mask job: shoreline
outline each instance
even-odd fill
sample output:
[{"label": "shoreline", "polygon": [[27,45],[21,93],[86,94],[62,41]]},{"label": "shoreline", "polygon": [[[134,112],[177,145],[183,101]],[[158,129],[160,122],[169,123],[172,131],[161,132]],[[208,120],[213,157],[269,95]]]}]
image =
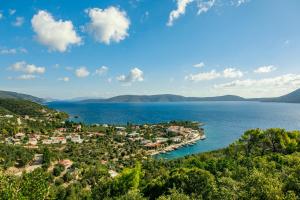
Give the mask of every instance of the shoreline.
[{"label": "shoreline", "polygon": [[153,152],[148,154],[148,155],[153,156],[161,154],[163,154],[173,151],[177,150],[184,147],[188,145],[193,145],[200,140],[204,140],[206,139],[206,135],[204,134],[202,135],[200,135],[187,141],[183,141],[183,142],[177,144],[173,144],[166,147],[160,150],[156,150]]}]

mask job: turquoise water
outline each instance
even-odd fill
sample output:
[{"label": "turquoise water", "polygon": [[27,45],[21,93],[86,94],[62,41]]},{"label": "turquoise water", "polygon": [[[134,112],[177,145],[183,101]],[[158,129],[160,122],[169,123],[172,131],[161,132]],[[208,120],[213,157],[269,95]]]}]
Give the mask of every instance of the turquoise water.
[{"label": "turquoise water", "polygon": [[245,130],[253,128],[263,128],[278,127],[290,130],[300,129],[300,104],[272,103],[248,102],[193,102],[171,103],[89,103],[85,104],[60,102],[48,103],[48,106],[57,109],[64,111],[70,114],[71,118],[77,115],[78,119],[71,119],[77,121],[81,121],[89,123],[125,124],[129,122],[140,124],[145,123],[152,123],[163,122],[173,120],[190,120],[204,122],[205,124],[204,128],[207,139],[192,146],[185,147],[167,154],[160,155],[160,157],[169,159],[206,151],[218,149],[226,146],[240,137]]}]

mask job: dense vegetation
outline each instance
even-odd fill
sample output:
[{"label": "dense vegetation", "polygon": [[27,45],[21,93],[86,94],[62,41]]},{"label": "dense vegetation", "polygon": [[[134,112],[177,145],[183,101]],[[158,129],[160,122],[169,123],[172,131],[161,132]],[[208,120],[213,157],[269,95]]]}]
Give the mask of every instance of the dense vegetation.
[{"label": "dense vegetation", "polygon": [[[137,161],[130,166],[122,170],[119,175],[113,178],[109,176],[108,168],[96,160],[91,164],[87,164],[81,167],[74,163],[72,172],[61,175],[63,168],[56,164],[55,176],[46,170],[38,169],[31,173],[24,174],[20,177],[9,176],[0,171],[0,198],[5,199],[158,199],[162,200],[173,199],[268,199],[300,199],[300,131],[286,131],[282,129],[273,129],[263,130],[257,129],[247,131],[238,141],[228,147],[221,150],[190,156],[184,158],[169,161],[159,160],[153,160]],[[54,157],[56,152],[50,152]]]},{"label": "dense vegetation", "polygon": [[36,97],[30,95],[24,94],[8,91],[0,91],[0,99],[13,99],[26,100],[34,102],[40,103],[44,102],[44,99],[43,99]]},{"label": "dense vegetation", "polygon": [[65,121],[68,116],[66,113],[56,111],[48,108],[40,104],[25,100],[17,99],[4,99],[0,98],[0,133],[3,135],[13,135],[20,131],[28,133],[35,131],[36,132],[46,132],[62,124],[61,122]]}]

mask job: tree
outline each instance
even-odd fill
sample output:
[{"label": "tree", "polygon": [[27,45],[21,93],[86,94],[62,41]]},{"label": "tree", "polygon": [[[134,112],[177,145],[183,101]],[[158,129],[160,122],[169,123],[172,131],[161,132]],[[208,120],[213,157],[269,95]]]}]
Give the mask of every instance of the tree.
[{"label": "tree", "polygon": [[215,191],[216,186],[214,176],[209,172],[208,171],[196,168],[190,168],[192,169],[184,168],[181,168],[177,169],[172,172],[168,181],[169,187],[170,188],[174,187],[182,189],[182,191],[186,194],[190,194],[188,195],[194,194],[199,197],[203,199],[211,199],[212,196]]},{"label": "tree", "polygon": [[244,186],[242,187],[243,197],[247,199],[258,199],[275,200],[279,200],[283,199],[284,196],[282,190],[282,183],[276,176],[270,175],[265,174],[255,169],[250,173],[249,177],[245,177],[244,182]]},{"label": "tree", "polygon": [[41,168],[39,169],[37,169],[30,173],[24,174],[21,180],[20,187],[20,194],[21,194],[28,199],[42,200],[46,198],[48,192],[49,186],[48,179],[47,181],[48,176]]}]

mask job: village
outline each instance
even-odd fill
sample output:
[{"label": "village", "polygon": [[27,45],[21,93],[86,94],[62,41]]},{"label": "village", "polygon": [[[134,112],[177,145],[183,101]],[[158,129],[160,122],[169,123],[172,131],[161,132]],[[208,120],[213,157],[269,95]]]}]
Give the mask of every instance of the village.
[{"label": "village", "polygon": [[62,173],[73,172],[75,168],[71,168],[74,161],[79,158],[82,159],[84,155],[76,155],[69,156],[69,150],[73,151],[74,147],[79,149],[82,154],[86,151],[90,152],[92,148],[98,154],[92,155],[85,155],[87,157],[98,159],[101,164],[108,167],[111,177],[117,176],[119,170],[126,166],[130,160],[144,160],[158,154],[167,153],[187,145],[193,145],[199,140],[205,140],[204,130],[197,124],[190,125],[188,127],[176,122],[171,123],[135,125],[118,126],[103,124],[86,125],[75,123],[68,124],[55,129],[49,133],[31,133],[19,132],[11,136],[3,138],[0,142],[8,145],[15,146],[19,146],[36,152],[31,162],[22,168],[10,167],[8,173],[16,175],[20,175],[24,172],[30,172],[37,168],[43,167],[44,157],[42,149],[48,148],[56,154],[64,158],[52,160],[47,170],[53,170],[53,166],[61,165],[66,170]]},{"label": "village", "polygon": [[[115,134],[123,137],[123,139],[133,143],[136,143],[147,152],[146,155],[155,155],[161,153],[165,153],[179,148],[183,146],[195,144],[199,140],[203,140],[207,137],[203,134],[203,129],[199,128],[200,129],[187,128],[183,126],[175,125],[170,125],[170,126],[159,124],[154,124],[152,125],[137,125],[130,127],[131,132],[128,131],[128,127],[124,126],[112,126],[115,131]],[[14,136],[6,137],[4,141],[0,142],[13,145],[22,145],[27,148],[38,148],[39,145],[64,145],[68,143],[75,143],[80,144],[84,142],[89,142],[92,138],[105,136],[105,132],[89,131],[85,131],[82,129],[82,125],[79,124],[74,126],[72,131],[63,127],[55,129],[51,135],[38,133],[34,134],[26,134],[22,132],[17,132]],[[103,130],[110,127],[106,124],[96,126],[102,126]]]},{"label": "village", "polygon": [[[203,140],[206,138],[204,134],[202,129],[197,129],[187,128],[183,126],[173,125],[167,126],[165,125],[155,124],[153,125],[147,125],[137,126],[131,127],[132,132],[128,132],[127,127],[123,126],[115,126],[114,128],[117,135],[122,136],[126,140],[137,143],[144,149],[147,151],[147,155],[153,155],[161,153],[165,153],[179,148],[186,145],[190,145],[195,143],[199,140]],[[74,127],[72,133],[66,128],[59,128],[53,131],[52,136],[44,134],[26,134],[22,132],[17,133],[13,136],[5,138],[5,139],[2,143],[5,141],[6,144],[17,145],[22,145],[28,148],[38,148],[38,145],[62,145],[66,144],[70,142],[79,144],[90,141],[91,138],[96,137],[100,137],[105,135],[105,133],[99,132],[93,132],[89,131],[85,132],[82,129],[82,125],[79,124]],[[101,127],[106,128],[110,127],[106,124],[102,124]],[[153,132],[147,135],[147,130]]]}]

